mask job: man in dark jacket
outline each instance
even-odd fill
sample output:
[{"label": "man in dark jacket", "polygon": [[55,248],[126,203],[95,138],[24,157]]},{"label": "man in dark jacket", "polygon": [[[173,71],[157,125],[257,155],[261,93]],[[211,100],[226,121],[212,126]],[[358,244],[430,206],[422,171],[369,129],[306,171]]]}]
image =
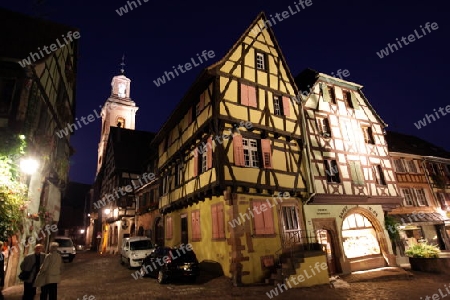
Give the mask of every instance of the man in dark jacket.
[{"label": "man in dark jacket", "polygon": [[36,293],[36,287],[33,287],[34,282],[37,274],[45,258],[45,254],[40,252],[42,252],[44,247],[40,244],[36,244],[34,253],[27,255],[24,259],[20,266],[22,271],[31,271],[30,277],[24,281],[24,294],[22,300],[33,300]]}]

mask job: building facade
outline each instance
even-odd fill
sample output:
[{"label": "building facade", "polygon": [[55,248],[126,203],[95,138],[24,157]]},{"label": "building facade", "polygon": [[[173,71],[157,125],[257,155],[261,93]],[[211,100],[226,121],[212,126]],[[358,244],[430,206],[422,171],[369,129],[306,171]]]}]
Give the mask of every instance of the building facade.
[{"label": "building facade", "polygon": [[386,125],[376,113],[362,92],[360,85],[308,69],[296,76],[296,82],[301,94],[295,98],[304,109],[304,122],[306,145],[309,156],[305,162],[312,181],[311,190],[312,195],[304,207],[306,222],[306,228],[317,233],[319,242],[327,254],[327,263],[330,274],[341,273],[395,265],[395,259],[384,223],[384,213],[400,203],[395,174],[389,158],[387,145],[384,135]]},{"label": "building facade", "polygon": [[290,100],[296,93],[295,84],[271,28],[263,29],[266,19],[262,13],[251,25],[223,58],[203,71],[154,139],[158,149],[158,161],[160,196],[160,210],[164,216],[165,244],[169,246],[191,243],[200,261],[213,261],[220,264],[225,275],[231,277],[235,284],[260,282],[268,278],[277,258],[285,249],[298,243],[308,244],[303,215],[302,199],[306,199],[307,193],[302,166],[302,150],[300,116],[299,108]]},{"label": "building facade", "polygon": [[[5,136],[20,136],[25,146],[25,151],[18,157],[9,157],[15,163],[26,161],[35,166],[31,174],[22,174],[21,179],[27,186],[27,195],[28,201],[23,204],[24,222],[21,234],[14,235],[9,239],[10,246],[21,249],[9,258],[5,286],[16,283],[21,259],[38,242],[48,247],[50,239],[49,234],[42,234],[41,230],[46,225],[58,227],[61,205],[61,198],[68,182],[69,158],[73,152],[70,142],[70,136],[75,132],[71,126],[75,119],[75,101],[78,39],[80,35],[77,29],[67,26],[0,9],[0,34],[2,38],[2,46],[0,52],[0,131],[2,135],[2,142],[6,140]],[[44,52],[39,48],[44,44],[49,45],[57,43],[61,36],[67,37],[71,35],[73,39],[67,39],[65,45],[51,52]],[[17,43],[19,36],[21,41]]]},{"label": "building facade", "polygon": [[436,245],[442,250],[449,250],[450,242],[446,225],[448,225],[447,204],[449,193],[449,161],[450,153],[416,137],[395,132],[389,131],[386,136],[389,146],[390,154],[395,170],[399,188],[403,201],[401,206],[392,210],[389,214],[392,218],[392,223],[400,225],[392,229],[394,233],[393,242],[396,247],[397,260],[400,264],[408,262],[403,252],[411,246],[423,241]]}]

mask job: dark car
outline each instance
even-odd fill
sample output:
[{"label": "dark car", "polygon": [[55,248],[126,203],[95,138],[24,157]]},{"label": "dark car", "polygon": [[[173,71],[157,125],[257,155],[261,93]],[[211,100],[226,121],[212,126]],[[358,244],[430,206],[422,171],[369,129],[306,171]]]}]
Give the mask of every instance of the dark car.
[{"label": "dark car", "polygon": [[194,283],[199,273],[199,263],[193,250],[184,248],[157,247],[154,252],[148,255],[144,260],[140,270],[140,274],[142,277],[149,276],[156,277],[159,283],[162,284],[172,279],[186,279]]}]

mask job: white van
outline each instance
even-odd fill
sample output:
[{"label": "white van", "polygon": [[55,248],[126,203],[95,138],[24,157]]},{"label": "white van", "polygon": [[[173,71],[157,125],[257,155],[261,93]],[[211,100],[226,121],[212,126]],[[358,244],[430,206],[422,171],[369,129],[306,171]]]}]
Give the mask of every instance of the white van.
[{"label": "white van", "polygon": [[72,262],[76,255],[76,249],[73,242],[71,238],[63,236],[58,236],[53,240],[59,244],[58,249],[59,254],[60,253],[61,257],[63,260],[67,260],[70,262]]},{"label": "white van", "polygon": [[122,245],[121,250],[121,264],[127,264],[129,268],[136,267],[140,267],[142,264],[144,258],[155,250],[154,246],[150,238],[142,236],[136,236],[138,237],[125,238]]}]

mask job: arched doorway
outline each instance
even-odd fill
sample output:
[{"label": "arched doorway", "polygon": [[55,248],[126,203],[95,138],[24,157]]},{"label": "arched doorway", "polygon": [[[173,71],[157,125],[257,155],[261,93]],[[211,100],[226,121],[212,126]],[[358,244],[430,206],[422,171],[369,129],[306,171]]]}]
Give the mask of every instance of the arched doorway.
[{"label": "arched doorway", "polygon": [[375,218],[370,218],[370,216],[359,211],[352,211],[347,214],[343,220],[342,227],[342,235],[343,249],[345,256],[350,260],[351,271],[366,270],[386,266],[386,262],[383,256],[383,252],[387,253],[387,249],[384,249],[382,244],[378,238],[380,230],[373,225],[379,225]]},{"label": "arched doorway", "polygon": [[154,229],[155,235],[155,243],[160,246],[163,246],[164,244],[164,229],[163,222],[161,217],[157,217],[155,221]]}]

